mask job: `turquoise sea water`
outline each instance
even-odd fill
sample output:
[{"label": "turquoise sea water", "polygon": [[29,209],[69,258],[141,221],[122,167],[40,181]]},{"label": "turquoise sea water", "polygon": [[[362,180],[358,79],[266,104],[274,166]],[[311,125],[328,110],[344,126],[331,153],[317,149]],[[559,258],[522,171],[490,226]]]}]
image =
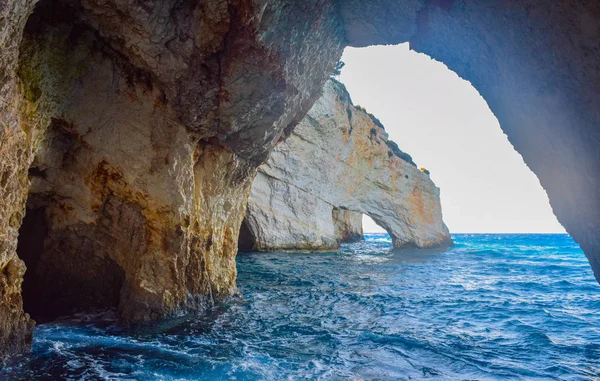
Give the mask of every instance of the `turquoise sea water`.
[{"label": "turquoise sea water", "polygon": [[11,367],[0,372],[0,379],[190,379],[253,380],[340,379],[397,380],[407,379],[458,380],[594,380],[600,378],[600,289],[581,250],[567,235],[454,235],[455,248],[440,252],[425,251],[395,252],[386,234],[369,234],[366,242],[343,246],[341,253],[319,254],[239,254],[238,259],[238,284],[242,297],[217,307],[204,317],[190,319],[170,328],[152,333],[136,334],[122,331],[112,323],[112,312],[96,315],[78,315],[37,327],[32,353],[19,358]]}]

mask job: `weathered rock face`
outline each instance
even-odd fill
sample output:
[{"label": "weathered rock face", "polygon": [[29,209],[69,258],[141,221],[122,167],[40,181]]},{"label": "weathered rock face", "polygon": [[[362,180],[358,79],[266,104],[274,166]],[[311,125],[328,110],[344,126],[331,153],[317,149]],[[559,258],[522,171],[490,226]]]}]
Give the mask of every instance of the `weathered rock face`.
[{"label": "weathered rock face", "polygon": [[[40,146],[50,144],[45,132],[66,136],[72,148],[59,168],[46,168],[48,181],[60,181],[75,175],[84,202],[72,211],[59,211],[58,203],[80,203],[60,198],[76,192],[62,188],[45,193],[43,174],[32,169],[33,194],[28,221],[44,218],[47,224],[41,259],[56,251],[59,235],[74,248],[67,262],[79,270],[74,236],[88,234],[97,259],[87,261],[122,284],[118,306],[124,320],[145,320],[200,306],[218,284],[217,296],[234,292],[236,242],[250,180],[255,170],[283,134],[288,134],[312,105],[345,44],[357,46],[411,41],[412,47],[442,61],[477,88],[497,116],[504,131],[546,188],[556,215],[586,253],[600,280],[600,179],[600,129],[600,3],[593,1],[568,0],[558,1],[375,0],[367,2],[355,0],[230,1],[42,0],[32,16],[35,0],[5,0],[0,5],[0,356],[26,349],[33,325],[22,309],[20,288],[25,267],[16,253],[28,192],[28,171]],[[141,159],[154,152],[154,169],[167,184],[162,184],[142,167],[148,164],[135,160],[140,144],[124,140],[120,148],[128,153],[128,162],[103,145],[114,142],[104,128],[127,139],[137,130],[144,138]],[[79,99],[78,93],[90,95],[111,66],[117,82],[100,86],[108,99]],[[38,154],[40,172],[55,155],[46,149]],[[120,228],[134,221],[135,232],[128,242]],[[69,156],[93,165],[79,173]],[[143,306],[139,315],[121,305],[125,302]],[[104,180],[94,185],[89,176],[97,168]],[[25,249],[40,253],[39,245],[23,242]],[[25,23],[30,22],[29,37],[22,39]],[[77,156],[85,150],[93,154],[88,158]],[[108,124],[102,115],[115,116]],[[115,300],[103,295],[103,304]],[[44,24],[56,32],[45,33]],[[134,274],[148,274],[148,281]],[[75,104],[87,103],[81,111]],[[35,273],[46,273],[35,265]]]},{"label": "weathered rock face", "polygon": [[350,243],[364,240],[362,220],[362,215],[363,214],[342,209],[335,208],[332,213],[334,224],[336,228],[336,237],[340,243]]},{"label": "weathered rock face", "polygon": [[332,1],[300,1],[294,3],[201,1],[197,2],[58,1],[44,0],[34,8],[34,2],[3,2],[0,6],[0,71],[1,85],[0,120],[2,127],[0,175],[0,357],[26,349],[31,339],[32,322],[23,309],[21,290],[26,261],[28,269],[23,288],[26,310],[40,320],[76,310],[116,307],[121,322],[141,323],[200,309],[235,292],[237,239],[252,179],[258,166],[285,131],[309,109],[343,48],[343,30]]},{"label": "weathered rock face", "polygon": [[18,233],[24,213],[24,207],[27,195],[27,171],[34,152],[32,141],[35,137],[21,126],[19,112],[21,95],[15,69],[18,64],[18,48],[27,18],[34,5],[34,1],[9,0],[0,3],[0,162],[0,333],[0,360],[10,354],[22,352],[28,348],[32,340],[33,324],[28,315],[23,312],[21,292],[21,286],[26,267],[16,253]]},{"label": "weathered rock face", "polygon": [[340,221],[353,216],[344,216],[340,209],[367,214],[388,231],[396,247],[415,247],[426,248],[443,247],[451,244],[449,233],[443,222],[438,189],[427,175],[419,170],[408,155],[400,151],[395,143],[388,140],[387,134],[377,119],[353,105],[343,86],[331,80],[325,86],[323,95],[285,141],[276,146],[266,163],[259,167],[259,173],[253,184],[249,199],[246,220],[255,241],[254,247],[259,250],[328,250],[338,247],[341,236],[339,230],[348,224]]},{"label": "weathered rock face", "polygon": [[252,201],[248,206],[244,224],[249,229],[247,234],[243,237],[246,241],[250,240],[251,244],[247,243],[241,246],[257,251],[321,251],[336,250],[339,246],[335,227],[332,216],[333,208],[332,204],[316,196],[312,193],[299,188],[293,184],[260,171],[255,178],[252,187]]},{"label": "weathered rock face", "polygon": [[[25,308],[38,320],[74,311],[94,308],[117,307],[122,322],[143,322],[203,307],[235,292],[235,262],[233,252],[253,167],[223,146],[201,141],[180,122],[162,90],[154,85],[151,76],[134,68],[101,40],[93,30],[82,24],[70,24],[63,19],[70,9],[41,4],[29,21],[20,49],[19,76],[23,84],[25,110],[21,116],[38,137],[36,156],[28,171],[31,182],[25,222],[21,228],[17,252],[29,267],[24,286]],[[220,203],[228,203],[228,208],[213,208]]]}]

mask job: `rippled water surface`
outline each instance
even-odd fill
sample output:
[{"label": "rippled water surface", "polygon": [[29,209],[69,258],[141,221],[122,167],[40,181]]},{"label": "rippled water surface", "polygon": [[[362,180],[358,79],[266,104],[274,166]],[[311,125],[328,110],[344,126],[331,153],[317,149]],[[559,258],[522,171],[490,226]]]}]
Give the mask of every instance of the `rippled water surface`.
[{"label": "rippled water surface", "polygon": [[24,357],[0,374],[0,378],[20,379],[61,378],[92,379],[208,379],[267,380],[290,379],[471,379],[551,379],[594,380],[600,375],[600,289],[581,250],[567,235],[454,235],[455,247],[443,252],[394,252],[387,234],[370,234],[366,242],[344,246],[340,254],[239,254],[238,259],[238,286],[243,297],[216,308],[209,315],[152,333],[138,334],[124,333],[112,325],[111,313],[93,316],[77,316],[37,327],[32,354]]}]

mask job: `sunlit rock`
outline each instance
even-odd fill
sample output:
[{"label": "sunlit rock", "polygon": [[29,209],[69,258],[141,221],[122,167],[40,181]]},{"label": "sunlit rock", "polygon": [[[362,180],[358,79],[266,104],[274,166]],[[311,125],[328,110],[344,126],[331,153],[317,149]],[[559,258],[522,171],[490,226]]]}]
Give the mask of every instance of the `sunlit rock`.
[{"label": "sunlit rock", "polygon": [[121,323],[146,323],[187,313],[198,312],[237,292],[235,261],[239,232],[251,183],[258,166],[284,134],[284,129],[304,117],[342,52],[344,33],[334,5],[328,1],[275,3],[269,2],[227,4],[219,1],[146,3],[126,1],[9,1],[0,3],[0,137],[0,358],[28,349],[33,325],[28,313],[41,321],[72,312],[115,307]]},{"label": "sunlit rock", "polygon": [[[91,287],[93,298],[84,302],[102,307],[116,302],[122,322],[149,321],[191,311],[201,311],[204,305],[235,292],[235,258],[240,227],[252,178],[273,147],[299,123],[318,97],[345,45],[395,44],[410,41],[412,48],[436,58],[474,85],[498,118],[510,141],[540,180],[560,221],[584,250],[600,280],[600,200],[598,174],[600,170],[600,59],[600,3],[593,1],[522,1],[407,0],[341,1],[322,0],[201,2],[116,0],[41,0],[34,11],[35,0],[4,0],[0,6],[0,357],[27,349],[33,324],[22,308],[21,284],[30,255],[16,249],[42,253],[33,273],[44,284],[58,267],[56,286],[73,281],[72,287]],[[435,241],[434,234],[419,234],[401,225],[383,227],[396,234],[395,246],[414,241],[419,247]],[[26,242],[39,231],[22,226],[32,179],[28,221],[45,220],[44,243]],[[404,215],[416,215],[434,205],[425,185],[409,196],[418,208]],[[352,193],[353,181],[336,177],[306,189],[311,193],[333,189],[346,182],[346,192]],[[110,274],[111,284],[84,283],[78,273]],[[427,184],[427,178],[398,163],[410,182]],[[273,166],[263,173],[273,178],[284,177],[281,168]],[[344,205],[350,210],[368,210],[354,198]],[[321,166],[314,156],[303,165]],[[383,206],[369,205],[369,210],[384,211]],[[352,111],[352,118],[368,118]],[[382,212],[378,223],[390,218]]]},{"label": "sunlit rock", "polygon": [[252,186],[246,218],[247,224],[255,240],[254,250],[329,250],[337,248],[345,237],[339,231],[342,217],[339,210],[347,210],[368,215],[388,232],[397,248],[409,247],[432,248],[448,246],[451,242],[447,227],[443,223],[438,189],[427,174],[418,169],[409,155],[403,152],[391,141],[380,122],[362,108],[353,105],[343,85],[331,80],[326,85],[322,96],[285,141],[276,146],[266,163],[261,166]]},{"label": "sunlit rock", "polygon": [[358,242],[364,240],[362,217],[364,216],[360,213],[342,209],[334,209],[332,214],[335,227],[336,227],[336,238],[342,243],[347,243]]}]

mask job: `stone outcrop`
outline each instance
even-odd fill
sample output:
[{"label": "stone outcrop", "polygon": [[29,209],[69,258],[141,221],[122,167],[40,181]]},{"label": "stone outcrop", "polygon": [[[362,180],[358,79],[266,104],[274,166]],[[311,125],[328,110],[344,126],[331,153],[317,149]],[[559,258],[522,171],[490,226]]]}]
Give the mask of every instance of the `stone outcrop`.
[{"label": "stone outcrop", "polygon": [[244,224],[248,229],[248,233],[240,238],[244,244],[240,245],[253,251],[321,251],[336,250],[339,246],[337,239],[336,229],[332,217],[332,205],[310,193],[291,184],[268,175],[259,171],[253,182],[253,201],[248,207]]},{"label": "stone outcrop", "polygon": [[[547,191],[556,216],[583,249],[600,280],[600,152],[597,148],[600,141],[600,3],[592,1],[551,1],[381,0],[201,1],[83,0],[4,0],[0,4],[0,356],[27,349],[33,323],[22,308],[21,285],[26,268],[16,249],[32,252],[34,273],[49,277],[57,266],[45,269],[49,261],[63,262],[59,276],[79,287],[78,271],[107,273],[115,283],[83,304],[113,304],[117,298],[105,295],[119,290],[118,313],[125,322],[147,321],[202,308],[204,304],[235,292],[235,256],[238,236],[252,177],[277,142],[287,135],[313,105],[345,45],[393,44],[410,41],[412,47],[445,63],[480,91],[511,141]],[[28,242],[30,221],[44,218],[44,243]],[[22,228],[27,202],[31,212]],[[80,190],[67,189],[66,178]],[[96,281],[84,286],[101,287]],[[30,176],[32,196],[28,202]]]},{"label": "stone outcrop", "polygon": [[364,236],[362,220],[362,213],[354,212],[342,209],[334,208],[332,215],[333,217],[334,225],[336,229],[336,237],[340,243],[350,243],[362,241],[364,240]]},{"label": "stone outcrop", "polygon": [[410,157],[391,141],[380,122],[365,110],[355,107],[344,87],[335,81],[329,81],[324,88],[323,95],[285,141],[276,146],[266,163],[260,166],[250,194],[246,217],[247,225],[255,239],[254,248],[258,250],[329,250],[338,248],[344,234],[339,232],[352,224],[352,215],[345,215],[344,210],[367,214],[390,233],[395,248],[409,247],[428,248],[444,247],[451,244],[449,233],[443,222],[438,188],[434,185],[429,176],[418,169]]},{"label": "stone outcrop", "polygon": [[0,155],[0,357],[25,350],[30,343],[33,324],[26,311],[39,321],[75,311],[115,307],[122,323],[144,323],[205,308],[235,293],[235,260],[239,232],[252,179],[257,168],[289,126],[300,120],[313,103],[343,49],[343,28],[332,1],[288,2],[286,7],[272,2],[168,1],[159,4],[125,1],[11,1],[0,3],[0,30],[1,126]]},{"label": "stone outcrop", "polygon": [[34,6],[35,1],[7,0],[0,3],[0,217],[0,361],[7,355],[21,352],[28,349],[32,339],[33,323],[28,315],[24,313],[21,292],[21,287],[26,266],[16,253],[18,234],[23,216],[28,190],[27,172],[35,151],[32,134],[22,128],[19,109],[21,93],[16,72],[20,42],[26,21]]},{"label": "stone outcrop", "polygon": [[[20,117],[21,130],[31,131],[33,156],[25,173],[30,182],[25,222],[21,228],[17,253],[29,268],[24,285],[25,307],[38,321],[74,311],[117,306],[121,321],[140,323],[207,306],[217,299],[235,293],[235,258],[226,254],[234,250],[236,236],[253,170],[250,164],[222,145],[210,143],[184,125],[166,95],[151,74],[135,67],[118,52],[104,42],[95,30],[76,20],[70,8],[52,3],[39,3],[27,26],[19,49],[20,61],[17,71],[23,94]],[[225,201],[229,208],[214,208]]]},{"label": "stone outcrop", "polygon": [[253,192],[239,236],[239,252],[262,251],[334,251],[338,249],[340,243],[349,242],[356,242],[364,239],[362,225],[362,214],[334,207],[329,203],[284,181],[270,177],[263,172],[259,171],[253,183]]}]

